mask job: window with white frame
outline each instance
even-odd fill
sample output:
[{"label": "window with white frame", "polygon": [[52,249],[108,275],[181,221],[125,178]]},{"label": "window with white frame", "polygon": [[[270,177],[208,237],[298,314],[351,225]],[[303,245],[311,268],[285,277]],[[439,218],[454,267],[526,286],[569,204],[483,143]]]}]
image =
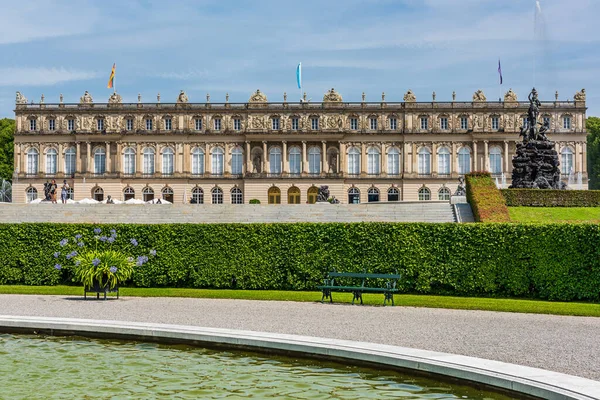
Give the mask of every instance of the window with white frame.
[{"label": "window with white frame", "polygon": [[360,191],[359,189],[355,187],[351,187],[348,191],[348,203],[351,204],[359,204],[360,202]]},{"label": "window with white frame", "polygon": [[380,172],[380,162],[381,154],[379,149],[373,146],[372,146],[367,149],[367,173],[370,175],[378,175]]},{"label": "window with white frame", "polygon": [[49,119],[48,122],[48,127],[50,131],[54,131],[56,126],[56,120],[54,119]]},{"label": "window with white frame", "polygon": [[134,128],[134,120],[132,118],[128,118],[127,120],[126,118],[126,130],[128,131],[132,131]]},{"label": "window with white frame", "polygon": [[400,194],[399,189],[395,187],[390,187],[392,188],[388,189],[388,202],[395,201],[399,201],[400,199]]},{"label": "window with white frame", "polygon": [[243,195],[242,190],[238,187],[234,187],[231,191],[231,203],[234,204],[243,204]]},{"label": "window with white frame", "polygon": [[425,175],[429,175],[431,172],[431,153],[429,149],[423,146],[418,152],[418,174]]},{"label": "window with white frame", "polygon": [[75,147],[70,147],[65,150],[64,157],[64,168],[65,174],[69,175],[73,175],[75,173],[76,169],[76,151]]},{"label": "window with white frame", "polygon": [[106,171],[106,152],[104,148],[97,148],[94,152],[94,173],[98,175],[104,174]]},{"label": "window with white frame", "polygon": [[458,152],[458,173],[462,175],[467,174],[470,172],[471,168],[471,154],[470,149],[466,147],[462,147]]},{"label": "window with white frame", "polygon": [[467,130],[469,129],[468,118],[469,117],[463,116],[461,117],[460,118],[461,130]]},{"label": "window with white frame", "polygon": [[200,118],[195,118],[194,123],[194,127],[196,131],[198,131],[202,130],[202,119]]},{"label": "window with white frame", "polygon": [[529,127],[529,120],[528,116],[523,116],[522,119],[522,127],[525,128]]},{"label": "window with white frame", "polygon": [[564,116],[563,119],[563,128],[566,129],[571,129],[572,124],[571,121],[571,117],[569,116]]},{"label": "window with white frame", "polygon": [[353,175],[359,175],[360,173],[360,162],[361,154],[359,149],[355,147],[353,147],[349,149],[348,154],[348,174]]},{"label": "window with white frame", "polygon": [[438,194],[438,200],[443,201],[449,201],[450,199],[451,194],[450,189],[446,187],[443,187],[439,189]]},{"label": "window with white frame", "polygon": [[194,187],[192,190],[192,195],[190,201],[191,204],[202,204],[204,203],[204,199],[203,195],[204,195],[202,188],[198,187]]},{"label": "window with white frame", "polygon": [[397,130],[397,118],[393,117],[391,117],[390,116],[389,121],[390,130]]},{"label": "window with white frame", "polygon": [[231,150],[231,173],[234,175],[241,175],[243,170],[243,153],[241,148],[237,146]]},{"label": "window with white frame", "polygon": [[132,147],[127,147],[124,152],[124,156],[123,154],[124,160],[123,159],[124,163],[123,162],[124,167],[123,170],[124,174],[131,175],[135,174],[135,162],[136,164],[135,157],[135,151]]},{"label": "window with white frame", "polygon": [[214,130],[216,131],[220,131],[221,129],[221,118],[215,118],[214,121]]},{"label": "window with white frame", "polygon": [[289,172],[292,174],[300,174],[301,172],[301,152],[300,148],[296,147],[291,147],[289,151]]},{"label": "window with white frame", "polygon": [[150,147],[146,147],[143,151],[143,173],[147,175],[149,175],[154,174],[155,170],[155,153],[154,149]]},{"label": "window with white frame", "polygon": [[165,130],[171,130],[172,128],[172,119],[170,118],[165,118],[164,122]]},{"label": "window with white frame", "polygon": [[367,193],[368,197],[368,202],[379,202],[380,200],[380,194],[379,189],[375,188],[377,187],[372,187],[370,188],[369,188]]},{"label": "window with white frame", "polygon": [[26,191],[27,204],[37,199],[38,195],[37,190],[33,187],[28,187]]},{"label": "window with white frame", "polygon": [[279,130],[280,128],[280,118],[278,117],[273,117],[272,120],[272,129],[275,130]]},{"label": "window with white frame", "polygon": [[68,119],[67,122],[67,128],[70,132],[71,131],[75,130],[75,123],[74,119]]},{"label": "window with white frame", "polygon": [[500,147],[494,146],[490,148],[489,155],[490,172],[497,175],[502,173],[502,152]]},{"label": "window with white frame", "polygon": [[34,148],[30,148],[27,152],[27,174],[33,175],[38,173],[38,163],[39,155],[38,150]]},{"label": "window with white frame", "polygon": [[224,169],[224,152],[222,148],[220,147],[215,147],[212,152],[212,167],[211,174],[216,175],[223,175]]},{"label": "window with white frame", "polygon": [[291,124],[291,129],[294,130],[298,130],[299,128],[299,118],[297,117],[292,117]]},{"label": "window with white frame", "polygon": [[418,200],[421,201],[426,201],[431,200],[431,194],[430,190],[426,187],[421,187],[418,192]]},{"label": "window with white frame", "polygon": [[29,121],[30,125],[29,129],[30,131],[34,131],[37,130],[37,120],[35,119],[30,119]]},{"label": "window with white frame", "polygon": [[497,116],[492,116],[491,119],[491,124],[492,130],[499,130],[499,117]]},{"label": "window with white frame", "polygon": [[46,174],[52,175],[56,174],[57,170],[57,151],[53,148],[51,148],[47,150],[46,155]]},{"label": "window with white frame", "polygon": [[192,152],[192,171],[191,171],[193,175],[200,175],[204,174],[205,159],[205,155],[203,150],[199,147],[195,147]]},{"label": "window with white frame", "polygon": [[388,150],[388,157],[387,161],[388,161],[387,171],[388,175],[399,175],[400,173],[400,160],[399,155],[400,153],[398,149],[394,147],[393,147]]},{"label": "window with white frame", "polygon": [[162,174],[165,175],[172,175],[174,171],[174,153],[173,149],[169,147],[170,148],[166,148],[163,150],[162,159]]},{"label": "window with white frame", "polygon": [[318,130],[319,128],[319,121],[318,117],[312,117],[311,120],[311,126],[312,130]]},{"label": "window with white frame", "polygon": [[561,152],[561,174],[566,175],[571,174],[574,170],[574,157],[573,150],[568,147],[564,147]]},{"label": "window with white frame", "polygon": [[308,161],[309,165],[309,173],[312,174],[319,174],[321,171],[321,150],[317,147],[310,147],[308,151],[308,155],[309,157]]},{"label": "window with white frame", "polygon": [[234,118],[234,130],[236,131],[240,131],[241,129],[241,119],[239,118]]},{"label": "window with white frame", "polygon": [[420,129],[425,130],[429,129],[428,128],[428,117],[427,117],[423,116],[425,117],[420,117]]},{"label": "window with white frame", "polygon": [[377,118],[370,118],[370,129],[373,130],[377,130],[378,128],[378,122]]},{"label": "window with white frame", "polygon": [[446,117],[441,117],[440,120],[440,129],[443,130],[448,130],[448,118]]},{"label": "window with white frame", "polygon": [[174,192],[172,188],[167,186],[161,190],[162,198],[162,199],[167,201],[171,203],[173,203],[174,197]]},{"label": "window with white frame", "polygon": [[212,204],[223,204],[223,193],[222,189],[218,187],[215,187],[211,190]]},{"label": "window with white frame", "polygon": [[279,147],[271,147],[269,151],[269,164],[270,170],[268,171],[272,174],[280,174],[281,172],[282,165],[281,150]]},{"label": "window with white frame", "polygon": [[438,171],[437,171],[439,175],[450,175],[450,168],[451,170],[450,163],[450,150],[446,147],[441,147],[438,151]]},{"label": "window with white frame", "polygon": [[551,117],[547,116],[544,116],[543,119],[543,124],[546,125],[550,126],[551,122]]},{"label": "window with white frame", "polygon": [[146,130],[152,130],[153,128],[153,122],[151,118],[148,118],[145,120],[146,124]]},{"label": "window with white frame", "polygon": [[358,118],[353,117],[353,118],[350,119],[350,129],[353,130],[357,130],[358,128]]},{"label": "window with white frame", "polygon": [[104,119],[100,118],[98,119],[97,120],[97,130],[101,131],[104,130]]},{"label": "window with white frame", "polygon": [[152,188],[147,186],[142,189],[143,201],[145,202],[150,201],[154,199],[154,192]]},{"label": "window with white frame", "polygon": [[135,197],[135,191],[132,187],[128,186],[124,189],[123,193],[123,197],[124,201],[125,201],[136,198]]}]

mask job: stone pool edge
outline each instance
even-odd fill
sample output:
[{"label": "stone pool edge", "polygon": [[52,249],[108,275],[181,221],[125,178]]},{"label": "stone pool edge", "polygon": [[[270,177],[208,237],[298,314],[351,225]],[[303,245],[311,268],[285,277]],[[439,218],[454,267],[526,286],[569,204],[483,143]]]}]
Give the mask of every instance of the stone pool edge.
[{"label": "stone pool edge", "polygon": [[70,335],[114,337],[158,341],[173,341],[242,347],[255,350],[266,349],[279,352],[301,353],[323,357],[352,360],[441,375],[475,382],[545,399],[600,399],[600,382],[580,377],[540,369],[478,358],[424,350],[372,343],[296,335],[180,325],[83,319],[0,315],[0,332],[12,332],[17,331],[33,333],[40,331],[54,335]]}]

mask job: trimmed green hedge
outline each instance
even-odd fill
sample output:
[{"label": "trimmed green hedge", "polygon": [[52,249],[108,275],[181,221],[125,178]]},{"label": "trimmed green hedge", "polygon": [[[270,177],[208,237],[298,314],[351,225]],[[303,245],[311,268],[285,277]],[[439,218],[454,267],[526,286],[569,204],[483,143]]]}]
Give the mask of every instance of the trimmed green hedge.
[{"label": "trimmed green hedge", "polygon": [[600,207],[600,191],[596,190],[556,190],[534,189],[502,189],[501,192],[506,201],[507,206],[546,207]]},{"label": "trimmed green hedge", "polygon": [[510,222],[509,212],[504,199],[494,182],[489,172],[474,172],[465,175],[467,195],[467,199],[471,206],[474,216],[476,222]]},{"label": "trimmed green hedge", "polygon": [[[296,290],[314,289],[322,280],[325,273],[335,268],[340,271],[401,272],[403,276],[401,287],[406,292],[485,296],[511,296],[561,300],[600,300],[600,226],[591,224],[574,225],[566,224],[530,225],[526,224],[411,224],[389,223],[319,224],[297,223],[293,224],[233,224],[101,225],[103,230],[116,229],[119,235],[114,245],[125,245],[130,237],[138,239],[140,254],[155,248],[158,256],[149,263],[135,269],[132,285],[144,287],[230,288],[234,275],[239,289],[273,289]],[[0,224],[0,284],[50,285],[70,282],[69,269],[55,270],[53,252],[61,250],[58,243],[62,238],[81,233],[86,244],[93,235],[93,226],[88,224]]]}]

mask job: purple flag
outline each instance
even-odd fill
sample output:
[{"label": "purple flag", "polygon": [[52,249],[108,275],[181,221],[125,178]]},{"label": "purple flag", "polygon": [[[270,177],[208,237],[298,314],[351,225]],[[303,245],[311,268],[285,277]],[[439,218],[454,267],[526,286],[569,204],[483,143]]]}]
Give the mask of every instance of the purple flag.
[{"label": "purple flag", "polygon": [[498,70],[500,82],[501,86],[503,82],[503,78],[502,75],[500,59],[499,58],[498,65]]}]

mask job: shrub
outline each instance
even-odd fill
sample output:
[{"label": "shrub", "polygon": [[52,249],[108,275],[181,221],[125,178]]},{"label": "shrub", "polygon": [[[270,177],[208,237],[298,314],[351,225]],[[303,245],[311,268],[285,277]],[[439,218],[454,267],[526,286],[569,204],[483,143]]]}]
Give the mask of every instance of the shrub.
[{"label": "shrub", "polygon": [[510,218],[506,204],[504,199],[488,172],[475,172],[466,175],[466,182],[467,198],[472,208],[475,220],[479,222],[509,222]]},{"label": "shrub", "polygon": [[600,207],[600,191],[594,190],[557,190],[535,189],[503,189],[501,192],[506,202],[507,206],[512,207],[520,206],[531,207]]},{"label": "shrub", "polygon": [[260,204],[260,200],[256,199],[251,199],[250,201],[249,199],[249,204]]}]

